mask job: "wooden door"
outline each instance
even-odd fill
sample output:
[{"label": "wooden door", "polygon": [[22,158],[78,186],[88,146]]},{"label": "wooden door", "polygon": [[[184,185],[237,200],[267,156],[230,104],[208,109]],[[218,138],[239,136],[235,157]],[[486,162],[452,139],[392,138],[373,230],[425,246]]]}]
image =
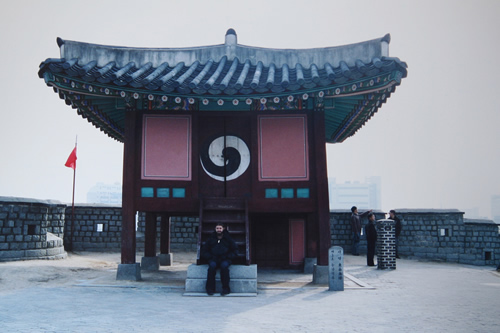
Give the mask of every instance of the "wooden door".
[{"label": "wooden door", "polygon": [[277,215],[259,216],[251,216],[252,234],[252,263],[256,264],[260,267],[275,267],[284,268],[289,267],[289,226],[288,219],[284,216]]},{"label": "wooden door", "polygon": [[241,116],[200,116],[199,127],[199,161],[200,165],[199,172],[199,187],[201,197],[223,197],[230,198],[249,197],[251,190],[251,171],[252,156],[250,156],[250,147],[251,129],[249,117]]}]

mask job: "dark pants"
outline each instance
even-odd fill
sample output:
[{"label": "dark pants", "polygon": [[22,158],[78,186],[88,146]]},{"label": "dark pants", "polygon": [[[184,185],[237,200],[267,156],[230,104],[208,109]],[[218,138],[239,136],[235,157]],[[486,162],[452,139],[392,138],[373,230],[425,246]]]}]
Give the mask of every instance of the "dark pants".
[{"label": "dark pants", "polygon": [[230,278],[229,267],[231,263],[229,260],[223,260],[219,262],[214,261],[210,260],[208,264],[207,280],[206,284],[206,288],[207,292],[215,292],[216,286],[215,280],[216,272],[217,268],[221,269],[220,270],[221,281],[223,290],[229,292],[230,290],[229,286]]},{"label": "dark pants", "polygon": [[370,266],[375,266],[374,261],[375,249],[376,243],[374,242],[367,242],[367,265]]},{"label": "dark pants", "polygon": [[359,248],[360,238],[360,234],[356,232],[353,232],[352,235],[352,254],[355,255],[359,255]]}]

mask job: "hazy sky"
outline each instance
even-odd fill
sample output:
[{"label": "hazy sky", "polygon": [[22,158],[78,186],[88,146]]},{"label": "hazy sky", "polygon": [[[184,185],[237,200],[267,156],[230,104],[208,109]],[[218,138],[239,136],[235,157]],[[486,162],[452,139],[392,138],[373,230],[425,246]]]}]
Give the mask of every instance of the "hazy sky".
[{"label": "hazy sky", "polygon": [[39,63],[48,58],[60,58],[56,38],[110,45],[145,47],[184,47],[223,44],[227,28],[235,28],[240,44],[260,47],[283,48],[327,47],[365,41],[391,34],[390,54],[408,63],[408,76],[373,118],[353,137],[340,144],[327,145],[329,177],[336,177],[337,182],[363,180],[368,176],[382,176],[382,208],[455,208],[463,210],[478,207],[481,216],[491,217],[490,199],[492,194],[500,194],[500,157],[498,153],[500,142],[500,113],[498,99],[500,68],[496,63],[500,50],[500,1],[325,1],[256,0],[250,1],[97,1],[82,1],[3,1],[0,16],[2,78],[0,82],[0,195],[71,201],[73,171],[63,166],[78,137],[76,202],[86,202],[87,191],[97,182],[113,183],[122,181],[123,146],[96,129],[62,101],[37,75]]}]

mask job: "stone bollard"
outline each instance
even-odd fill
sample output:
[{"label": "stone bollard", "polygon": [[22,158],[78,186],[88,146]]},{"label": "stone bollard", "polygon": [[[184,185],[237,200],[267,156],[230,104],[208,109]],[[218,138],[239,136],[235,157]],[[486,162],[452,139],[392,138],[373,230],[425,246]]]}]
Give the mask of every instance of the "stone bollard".
[{"label": "stone bollard", "polygon": [[334,246],[329,249],[329,291],[344,291],[344,276],[343,272],[344,260],[343,248],[338,246]]},{"label": "stone bollard", "polygon": [[395,221],[388,219],[382,219],[377,221],[376,225],[377,233],[377,255],[378,269],[396,269],[396,251],[395,228]]}]

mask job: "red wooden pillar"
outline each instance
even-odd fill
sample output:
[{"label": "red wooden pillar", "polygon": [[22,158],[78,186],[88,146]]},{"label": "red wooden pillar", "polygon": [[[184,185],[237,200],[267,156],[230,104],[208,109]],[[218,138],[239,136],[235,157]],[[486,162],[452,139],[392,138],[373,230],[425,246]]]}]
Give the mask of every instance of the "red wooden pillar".
[{"label": "red wooden pillar", "polygon": [[331,241],[329,205],[327,166],[325,135],[324,111],[315,110],[313,113],[314,138],[315,156],[315,169],[317,189],[317,217],[319,250],[319,254],[317,258],[317,264],[323,266],[328,266],[328,251],[331,245]]},{"label": "red wooden pillar", "polygon": [[134,178],[135,172],[135,155],[136,145],[135,140],[137,132],[136,123],[136,111],[128,110],[125,116],[124,154],[123,173],[122,202],[122,220],[121,243],[121,264],[136,264],[136,224],[135,217],[136,213],[134,196],[135,192]]},{"label": "red wooden pillar", "polygon": [[318,238],[319,240],[318,230],[317,215],[312,213],[307,215],[306,228],[306,258],[318,258]]},{"label": "red wooden pillar", "polygon": [[145,230],[145,246],[144,257],[156,257],[156,232],[157,216],[155,213],[147,212],[146,211]]},{"label": "red wooden pillar", "polygon": [[160,253],[163,254],[169,254],[170,252],[170,231],[171,227],[170,216],[167,214],[161,214],[161,222],[160,243]]}]

